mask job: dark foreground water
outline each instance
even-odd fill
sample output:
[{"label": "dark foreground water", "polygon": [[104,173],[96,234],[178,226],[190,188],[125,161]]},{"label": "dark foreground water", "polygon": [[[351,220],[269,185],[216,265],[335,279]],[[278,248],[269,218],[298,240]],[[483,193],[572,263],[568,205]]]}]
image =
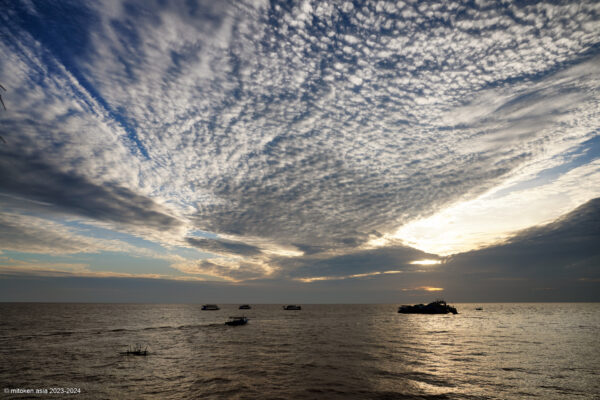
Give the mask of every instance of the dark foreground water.
[{"label": "dark foreground water", "polygon": [[[230,327],[223,325],[228,316],[241,314],[236,305],[222,305],[220,311],[201,311],[199,305],[65,304],[5,304],[0,304],[0,398],[147,399],[246,398],[250,399],[339,398],[399,399],[406,398],[441,399],[509,399],[533,397],[543,399],[600,398],[600,304],[483,304],[484,311],[475,311],[476,304],[457,304],[459,315],[404,315],[396,313],[397,305],[303,305],[302,311],[285,311],[277,305],[257,305],[243,313],[251,319],[246,326]],[[118,354],[134,343],[148,344],[148,357],[125,356]],[[53,390],[59,394],[13,394],[14,389]]]}]

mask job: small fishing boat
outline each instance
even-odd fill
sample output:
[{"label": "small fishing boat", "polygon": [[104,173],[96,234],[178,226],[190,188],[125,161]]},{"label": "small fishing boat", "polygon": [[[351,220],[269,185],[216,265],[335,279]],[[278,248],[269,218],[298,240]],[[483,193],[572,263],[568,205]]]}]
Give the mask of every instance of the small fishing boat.
[{"label": "small fishing boat", "polygon": [[251,306],[247,304],[243,304],[245,305],[241,305],[240,304],[239,309],[251,309]]},{"label": "small fishing boat", "polygon": [[134,346],[129,346],[127,350],[127,351],[119,353],[122,355],[142,356],[146,356],[148,354],[147,349],[147,345],[142,351],[142,347],[139,343]]},{"label": "small fishing boat", "polygon": [[478,307],[476,308],[475,309],[475,310],[480,311],[484,310],[483,309],[482,307]]},{"label": "small fishing boat", "polygon": [[219,305],[211,304],[204,304],[201,309],[204,310],[219,310],[221,309],[217,306]]},{"label": "small fishing boat", "polygon": [[444,300],[437,300],[433,302],[426,305],[422,304],[412,305],[403,305],[398,308],[398,313],[411,314],[449,314],[447,313],[457,314],[456,308],[448,305],[446,303]]},{"label": "small fishing boat", "polygon": [[297,305],[287,305],[282,307],[284,308],[282,309],[287,310],[301,310],[301,306]]},{"label": "small fishing boat", "polygon": [[229,321],[226,321],[225,324],[231,326],[235,326],[244,325],[248,322],[248,318],[244,317],[246,316],[243,316],[239,317],[229,317]]}]

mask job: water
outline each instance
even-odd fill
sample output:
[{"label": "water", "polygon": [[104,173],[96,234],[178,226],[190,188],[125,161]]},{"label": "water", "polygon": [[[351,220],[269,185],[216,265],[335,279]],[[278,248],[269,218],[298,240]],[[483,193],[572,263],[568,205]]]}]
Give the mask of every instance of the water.
[{"label": "water", "polygon": [[[394,399],[411,398],[434,399],[508,399],[534,397],[543,399],[600,398],[600,304],[483,304],[484,311],[475,311],[476,304],[456,304],[459,315],[405,315],[396,313],[397,305],[303,305],[302,311],[285,311],[278,305],[255,305],[252,310],[238,310],[236,305],[222,305],[220,311],[200,311],[200,305],[72,304],[3,304],[0,308],[0,391],[2,398],[149,399],[246,398],[250,399],[339,398]],[[1,393],[5,389],[75,388],[79,393],[17,395]],[[137,343],[148,344],[148,357],[123,356],[118,353]],[[228,316],[243,314],[251,319],[246,326],[228,327],[223,324]]]}]

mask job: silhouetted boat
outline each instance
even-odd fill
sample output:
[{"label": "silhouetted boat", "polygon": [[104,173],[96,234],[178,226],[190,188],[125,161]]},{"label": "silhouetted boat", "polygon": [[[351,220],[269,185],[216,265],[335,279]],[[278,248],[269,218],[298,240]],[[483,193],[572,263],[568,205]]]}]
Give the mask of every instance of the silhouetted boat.
[{"label": "silhouetted boat", "polygon": [[119,353],[122,355],[145,356],[148,354],[147,351],[147,346],[142,350],[141,344],[137,344],[133,347],[129,346],[127,351]]},{"label": "silhouetted boat", "polygon": [[246,325],[248,322],[248,318],[244,317],[229,317],[229,321],[227,321],[226,320],[225,325],[233,326],[242,325]]},{"label": "silhouetted boat", "polygon": [[484,309],[482,307],[478,307],[474,309],[478,311],[480,311]]},{"label": "silhouetted boat", "polygon": [[301,310],[301,306],[297,305],[286,305],[288,306],[283,306],[283,309],[286,310]]},{"label": "silhouetted boat", "polygon": [[248,319],[244,316],[240,317],[228,317],[230,318],[229,321],[226,321],[225,324],[231,326],[245,325],[248,321]]},{"label": "silhouetted boat", "polygon": [[241,305],[240,304],[239,309],[251,309],[251,306],[247,304],[243,304],[245,305]]},{"label": "silhouetted boat", "polygon": [[219,305],[211,304],[204,304],[201,309],[204,310],[219,310],[221,309],[217,306]]},{"label": "silhouetted boat", "polygon": [[398,308],[398,313],[417,314],[446,314],[448,313],[457,314],[457,311],[455,307],[452,307],[446,304],[445,300],[437,300],[433,302],[426,305],[422,304],[412,305],[403,305]]}]

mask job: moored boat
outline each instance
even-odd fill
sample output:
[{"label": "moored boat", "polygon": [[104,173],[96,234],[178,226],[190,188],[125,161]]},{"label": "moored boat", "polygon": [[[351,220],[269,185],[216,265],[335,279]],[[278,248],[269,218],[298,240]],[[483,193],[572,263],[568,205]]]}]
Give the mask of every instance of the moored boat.
[{"label": "moored boat", "polygon": [[122,355],[145,356],[149,355],[148,354],[147,349],[147,345],[142,351],[142,347],[141,344],[137,344],[134,346],[129,346],[127,350],[127,351],[119,353]]},{"label": "moored boat", "polygon": [[301,310],[301,306],[297,305],[287,305],[282,307],[284,308],[282,309],[287,310]]},{"label": "moored boat", "polygon": [[248,318],[247,318],[244,316],[238,317],[240,316],[236,317],[229,317],[229,321],[226,321],[225,324],[231,326],[235,326],[244,325],[248,322]]},{"label": "moored boat", "polygon": [[219,310],[221,309],[217,306],[219,305],[211,304],[204,304],[201,309],[204,310]]},{"label": "moored boat", "polygon": [[241,305],[240,304],[239,309],[251,309],[251,306],[247,304],[243,304],[245,305]]},{"label": "moored boat", "polygon": [[456,308],[448,305],[446,303],[444,300],[437,300],[433,302],[426,305],[422,304],[412,305],[403,305],[398,308],[398,313],[413,314],[449,314],[447,313],[457,314]]}]

